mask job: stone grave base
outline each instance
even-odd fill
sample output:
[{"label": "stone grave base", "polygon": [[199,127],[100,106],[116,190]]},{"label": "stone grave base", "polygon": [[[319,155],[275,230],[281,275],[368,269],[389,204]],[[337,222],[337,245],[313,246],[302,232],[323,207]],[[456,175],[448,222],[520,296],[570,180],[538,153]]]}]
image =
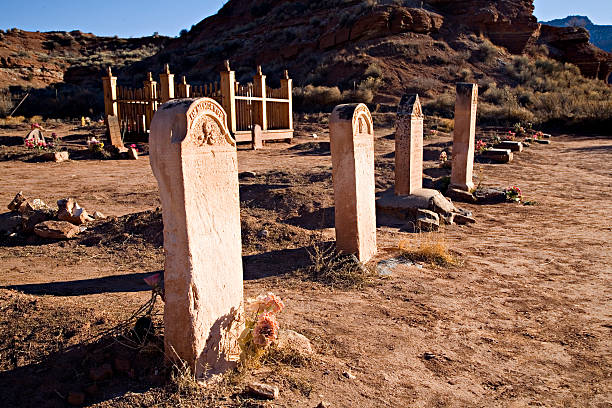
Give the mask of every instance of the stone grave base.
[{"label": "stone grave base", "polygon": [[439,191],[430,189],[422,189],[411,195],[403,195],[399,196],[395,194],[393,189],[389,189],[381,194],[376,202],[377,214],[406,222],[402,229],[411,230],[421,230],[426,231],[437,230],[441,222],[448,224],[456,223],[461,225],[475,222],[470,212],[455,207],[452,202],[442,195]]},{"label": "stone grave base", "polygon": [[43,161],[46,161],[61,162],[69,160],[69,154],[66,150],[61,152],[50,152],[42,154],[41,157]]},{"label": "stone grave base", "polygon": [[503,163],[507,163],[513,161],[513,154],[511,150],[507,149],[497,149],[488,149],[482,153],[482,157],[498,162]]},{"label": "stone grave base", "polygon": [[522,152],[524,147],[522,142],[518,141],[502,141],[502,142],[496,145],[495,144],[495,148],[502,149],[507,149],[512,151],[513,152]]}]

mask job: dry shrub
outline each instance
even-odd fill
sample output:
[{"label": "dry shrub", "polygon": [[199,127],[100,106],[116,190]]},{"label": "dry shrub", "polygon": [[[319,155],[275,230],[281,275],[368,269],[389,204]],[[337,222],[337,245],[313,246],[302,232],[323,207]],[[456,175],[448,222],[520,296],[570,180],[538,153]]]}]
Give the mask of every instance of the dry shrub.
[{"label": "dry shrub", "polygon": [[23,123],[26,119],[24,116],[10,116],[3,119],[0,119],[0,125],[14,125]]},{"label": "dry shrub", "polygon": [[275,345],[271,345],[261,359],[261,363],[265,365],[273,364],[278,365],[285,365],[297,368],[307,366],[311,362],[311,358],[309,356],[302,354],[296,350],[289,348],[280,348]]},{"label": "dry shrub", "polygon": [[332,87],[308,85],[302,88],[298,87],[294,88],[293,92],[294,102],[298,109],[307,110],[311,110],[323,107],[332,107],[338,104],[342,101],[342,93],[338,87]]},{"label": "dry shrub", "polygon": [[376,274],[364,265],[353,255],[343,253],[337,250],[334,243],[313,244],[312,250],[308,250],[310,258],[311,265],[305,269],[299,272],[312,280],[332,287],[344,289],[357,288],[361,288],[372,284]]},{"label": "dry shrub", "polygon": [[423,104],[423,109],[425,114],[429,116],[439,116],[448,118],[452,118],[454,114],[455,94],[445,93],[436,98]]},{"label": "dry shrub", "polygon": [[441,132],[449,133],[453,131],[454,129],[454,119],[440,118],[437,117],[433,120],[435,121],[434,125],[436,130],[443,131]]},{"label": "dry shrub", "polygon": [[457,259],[450,253],[447,245],[442,234],[433,232],[428,233],[420,233],[411,238],[400,241],[399,248],[403,256],[414,262],[425,262],[435,266],[453,266],[459,263]]}]

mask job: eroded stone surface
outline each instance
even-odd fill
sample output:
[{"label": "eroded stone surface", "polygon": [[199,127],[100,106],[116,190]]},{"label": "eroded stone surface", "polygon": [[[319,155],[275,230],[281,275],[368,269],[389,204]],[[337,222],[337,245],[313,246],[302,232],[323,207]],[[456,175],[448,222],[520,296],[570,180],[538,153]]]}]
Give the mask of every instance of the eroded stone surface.
[{"label": "eroded stone surface", "polygon": [[254,150],[258,150],[263,148],[263,134],[261,126],[257,124],[256,123],[253,127],[252,132],[252,149]]},{"label": "eroded stone surface", "polygon": [[413,194],[422,188],[423,146],[423,115],[418,95],[414,94],[410,95],[404,95],[398,108],[397,121],[397,127],[395,139],[395,193],[398,195],[406,195]]},{"label": "eroded stone surface", "polygon": [[372,117],[366,105],[362,104],[347,104],[337,106],[332,113],[330,121],[330,136],[332,159],[332,170],[334,190],[336,239],[338,248],[342,251],[355,254],[360,262],[367,262],[377,253],[376,236],[375,185],[374,178],[374,135]]},{"label": "eroded stone surface", "polygon": [[476,119],[478,95],[478,87],[476,84],[464,83],[458,83],[456,87],[455,122],[453,136],[451,188],[455,188],[468,191],[474,189],[473,178],[473,169],[476,123]]},{"label": "eroded stone surface", "polygon": [[165,260],[165,304],[164,317],[166,354],[172,360],[179,358],[188,364],[198,378],[222,372],[235,366],[240,352],[237,340],[242,324],[242,302],[243,298],[240,215],[236,145],[227,128],[226,114],[222,107],[211,98],[173,100],[160,107],[151,123],[150,148],[151,167],[158,182],[163,211]]},{"label": "eroded stone surface", "polygon": [[79,227],[69,222],[65,221],[45,221],[38,224],[34,227],[34,233],[39,236],[43,238],[56,239],[69,239],[77,235],[80,231]]}]

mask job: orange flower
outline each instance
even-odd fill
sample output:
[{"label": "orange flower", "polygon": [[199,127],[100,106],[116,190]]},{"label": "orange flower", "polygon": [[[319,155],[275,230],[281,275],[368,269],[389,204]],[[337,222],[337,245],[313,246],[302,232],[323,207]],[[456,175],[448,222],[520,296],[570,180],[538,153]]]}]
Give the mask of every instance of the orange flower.
[{"label": "orange flower", "polygon": [[253,330],[253,344],[260,346],[265,347],[277,340],[278,334],[278,322],[277,322],[274,314],[270,312],[265,312],[259,316],[258,320]]}]

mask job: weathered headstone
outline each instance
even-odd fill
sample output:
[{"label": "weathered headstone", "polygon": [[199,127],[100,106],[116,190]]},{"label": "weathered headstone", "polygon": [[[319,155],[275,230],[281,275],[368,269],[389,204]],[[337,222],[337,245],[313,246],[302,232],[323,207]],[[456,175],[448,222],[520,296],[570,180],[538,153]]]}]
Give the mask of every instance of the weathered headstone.
[{"label": "weathered headstone", "polygon": [[118,117],[116,116],[110,115],[106,117],[107,123],[107,128],[108,128],[110,144],[115,147],[119,149],[124,149]]},{"label": "weathered headstone", "polygon": [[458,83],[456,87],[455,120],[452,152],[453,162],[450,187],[467,191],[474,189],[473,178],[473,170],[475,139],[477,106],[478,96],[478,87],[476,84],[464,83]]},{"label": "weathered headstone", "polygon": [[423,145],[423,115],[419,98],[417,94],[404,95],[398,108],[397,117],[397,127],[395,139],[395,194],[400,195],[410,195],[422,189]]},{"label": "weathered headstone", "polygon": [[172,360],[184,360],[198,378],[223,371],[234,366],[239,358],[240,350],[237,341],[242,325],[243,275],[242,268],[240,211],[236,145],[227,128],[226,113],[216,101],[208,98],[172,100],[160,107],[151,123],[150,146],[151,167],[158,182],[163,211],[165,260],[165,307],[164,314],[166,355]]},{"label": "weathered headstone", "polygon": [[35,146],[37,146],[39,142],[45,142],[45,139],[42,130],[39,128],[34,128],[26,135],[25,140],[28,141],[32,142]]},{"label": "weathered headstone", "polygon": [[258,124],[254,124],[252,130],[252,149],[254,150],[258,150],[263,148],[263,134],[261,126]]},{"label": "weathered headstone", "polygon": [[377,253],[376,238],[376,221],[374,167],[374,135],[372,117],[366,105],[362,104],[346,104],[335,107],[330,120],[330,139],[332,159],[332,170],[334,190],[336,239],[338,249],[345,252],[355,254],[360,262],[366,262]]}]

